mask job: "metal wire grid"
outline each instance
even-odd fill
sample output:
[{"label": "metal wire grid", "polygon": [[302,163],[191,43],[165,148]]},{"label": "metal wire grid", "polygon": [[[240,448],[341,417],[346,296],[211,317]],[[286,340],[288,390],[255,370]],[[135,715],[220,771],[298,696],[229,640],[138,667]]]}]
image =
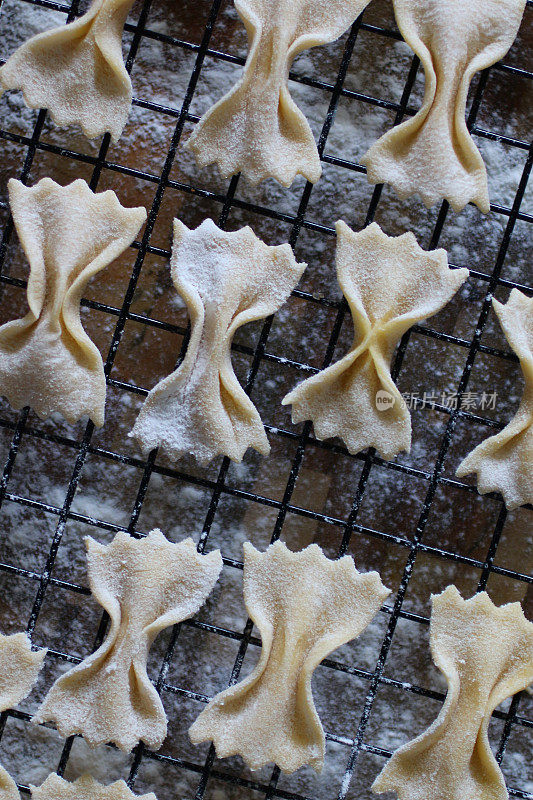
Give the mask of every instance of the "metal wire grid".
[{"label": "metal wire grid", "polygon": [[[88,422],[81,440],[58,435],[28,425],[29,408],[21,410],[16,423],[0,417],[0,425],[14,432],[0,483],[0,503],[15,503],[38,509],[58,519],[44,571],[37,572],[0,562],[0,570],[37,582],[37,591],[26,630],[32,636],[49,585],[88,595],[88,588],[53,577],[54,563],[67,521],[72,519],[108,531],[124,530],[136,537],[147,534],[136,528],[152,472],[210,489],[211,495],[197,549],[205,552],[217,507],[224,494],[276,508],[278,513],[270,541],[278,539],[288,513],[310,518],[340,530],[339,557],[347,551],[353,532],[395,543],[406,549],[406,563],[393,607],[383,606],[382,613],[388,616],[387,630],[373,672],[349,666],[330,658],[323,665],[369,681],[364,706],[357,728],[347,734],[326,733],[327,738],[347,747],[346,767],[336,791],[337,800],[344,800],[356,771],[359,753],[370,753],[387,758],[391,753],[364,740],[378,687],[384,684],[443,702],[444,694],[384,676],[384,669],[398,620],[402,617],[427,626],[429,619],[401,608],[419,552],[479,568],[479,591],[484,589],[491,573],[531,584],[533,577],[493,563],[506,517],[506,508],[498,495],[488,495],[501,509],[484,561],[423,543],[424,532],[438,485],[450,485],[472,493],[476,488],[443,475],[443,464],[459,419],[500,430],[502,424],[458,408],[435,404],[437,410],[448,417],[433,472],[381,460],[373,450],[351,457],[342,446],[312,438],[310,422],[299,433],[266,425],[268,433],[295,441],[296,451],[281,501],[225,484],[230,461],[224,457],[216,481],[157,465],[155,450],[145,462],[92,444],[93,424]],[[112,378],[113,366],[127,320],[184,335],[179,361],[187,347],[187,330],[129,310],[147,252],[169,258],[169,251],[149,244],[165,190],[171,188],[221,203],[217,224],[223,228],[233,206],[291,224],[290,243],[294,247],[303,227],[331,237],[335,229],[305,219],[313,185],[306,183],[295,216],[234,197],[240,176],[233,176],[224,195],[169,178],[185,123],[199,120],[189,109],[206,57],[243,64],[244,59],[208,47],[222,0],[213,1],[200,45],[150,30],[146,25],[152,0],[144,0],[137,23],[125,25],[133,35],[125,66],[131,71],[142,36],[196,53],[194,65],[180,110],[135,98],[133,104],[177,119],[166,160],[159,175],[134,169],[106,160],[111,137],[104,135],[98,155],[94,157],[40,141],[47,111],[39,111],[31,138],[0,129],[0,137],[27,147],[19,179],[26,183],[37,150],[93,165],[90,187],[96,192],[103,169],[115,171],[158,184],[142,239],[131,246],[138,252],[121,308],[83,299],[82,304],[118,318],[104,366],[108,385],[146,396],[146,389]],[[471,341],[418,325],[403,335],[391,372],[396,380],[413,331],[467,349],[466,363],[457,388],[459,399],[467,388],[477,352],[517,362],[515,354],[481,344],[494,290],[499,286],[531,292],[528,287],[500,277],[517,220],[532,222],[533,217],[520,209],[533,161],[532,147],[525,142],[477,127],[476,120],[490,70],[483,72],[477,85],[468,119],[468,128],[478,136],[496,140],[529,153],[511,208],[491,203],[491,213],[506,216],[507,222],[492,274],[470,270],[471,274],[486,284],[486,293]],[[297,506],[291,500],[307,446],[327,449],[364,462],[349,516],[343,519]],[[427,492],[414,534],[411,539],[396,536],[359,524],[358,514],[373,465],[427,481]],[[71,506],[88,453],[137,468],[142,474],[128,526],[121,526],[73,511]],[[71,448],[77,454],[63,505],[55,506],[7,491],[22,437],[32,437]],[[339,100],[342,96],[396,111],[395,124],[416,111],[408,105],[420,62],[414,55],[399,104],[347,89],[343,86],[354,45],[362,30],[386,37],[401,38],[397,32],[364,23],[362,14],[349,31],[337,77],[333,84],[291,73],[291,79],[327,91],[331,97],[317,147],[322,161],[364,174],[362,165],[323,153]],[[210,777],[258,791],[266,798],[280,797],[289,800],[315,800],[278,787],[279,769],[274,766],[269,783],[250,780],[228,771],[223,764],[214,767],[215,755],[212,745],[203,764],[149,751],[141,743],[134,751],[128,782],[133,790],[142,759],[151,759],[198,775],[196,800],[203,799]],[[241,632],[192,619],[174,627],[155,688],[205,702],[209,697],[166,682],[177,641],[190,626],[240,642],[230,681],[236,683],[249,643],[260,646],[249,619]],[[256,348],[234,345],[232,349],[252,357],[245,387],[251,393],[261,361],[288,364],[305,375],[319,371],[310,365],[279,357],[266,351],[273,318],[265,320]],[[533,721],[518,713],[521,694],[516,694],[506,712],[497,710],[493,716],[504,721],[496,758],[501,764],[512,729],[533,729]],[[337,314],[321,368],[330,364],[347,308],[345,301],[333,302],[296,289],[294,294],[310,303],[333,307]],[[26,288],[26,282],[2,273],[13,231],[13,222],[9,216],[0,245],[0,283]],[[65,13],[67,23],[79,15],[77,0],[70,7],[50,0],[23,1]],[[448,203],[442,203],[428,248],[437,248],[448,213]],[[383,186],[374,187],[365,222],[372,222],[380,201]],[[491,67],[531,80],[533,73],[501,62]],[[56,768],[60,776],[65,771],[74,739],[68,738]],[[28,713],[11,709],[0,716],[0,739],[8,716],[29,721]],[[49,657],[77,664],[80,659],[65,652],[48,650]],[[97,649],[105,635],[108,620],[104,612],[94,644]],[[512,797],[533,799],[533,795],[518,787],[507,787]],[[225,557],[224,565],[243,569],[241,561]],[[526,15],[532,12],[533,0],[527,0]],[[27,794],[30,787],[20,784],[20,790]]]}]

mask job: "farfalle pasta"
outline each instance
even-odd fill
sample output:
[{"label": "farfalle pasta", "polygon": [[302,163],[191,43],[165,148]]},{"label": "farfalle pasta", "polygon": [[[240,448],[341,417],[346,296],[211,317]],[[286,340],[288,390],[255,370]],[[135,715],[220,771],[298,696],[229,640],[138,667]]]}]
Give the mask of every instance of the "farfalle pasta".
[{"label": "farfalle pasta", "polygon": [[375,447],[384,459],[392,459],[402,450],[409,451],[411,442],[411,422],[408,407],[391,378],[390,366],[393,353],[400,338],[413,324],[434,314],[447,303],[467,278],[468,269],[452,270],[448,268],[446,252],[442,249],[428,252],[421,250],[412,232],[398,237],[388,237],[375,222],[356,234],[343,221],[336,223],[337,239],[336,261],[338,280],[350,308],[355,330],[354,344],[348,354],[339,361],[301,383],[282,400],[283,405],[292,404],[292,421],[312,420],[317,438],[341,437],[351,453],[357,453],[367,447]]},{"label": "farfalle pasta", "polygon": [[173,460],[184,454],[193,454],[200,463],[207,463],[220,453],[240,462],[247,448],[252,447],[266,456],[270,448],[264,428],[256,408],[237,380],[231,362],[231,343],[236,330],[246,323],[266,317],[280,308],[298,281],[306,265],[296,262],[290,245],[267,246],[247,227],[229,233],[221,230],[209,218],[194,230],[190,230],[179,220],[174,220],[174,238],[171,261],[172,279],[177,290],[187,305],[191,322],[191,334],[185,358],[177,370],[159,382],[147,397],[130,435],[137,439],[144,454],[158,446]]},{"label": "farfalle pasta", "polygon": [[[32,651],[30,641],[25,633],[20,632],[12,635],[6,635],[0,634],[0,713],[16,705],[30,693],[36,681],[46,655],[47,649]],[[20,800],[20,795],[15,782],[6,770],[0,765],[0,800]]]},{"label": "farfalle pasta", "polygon": [[395,752],[372,786],[374,792],[396,792],[400,800],[509,800],[503,776],[489,744],[487,732],[492,713],[502,701],[526,687],[533,679],[533,624],[526,620],[519,602],[496,607],[484,591],[465,601],[454,586],[449,586],[442,594],[432,597],[430,641],[433,660],[449,683],[446,700],[436,720],[424,733]]},{"label": "farfalle pasta", "polygon": [[64,126],[78,124],[89,138],[109,132],[115,141],[120,137],[129,113],[132,97],[132,85],[122,59],[122,32],[128,14],[133,4],[133,0],[93,0],[89,9],[82,17],[68,24],[36,35],[17,49],[0,69],[0,90],[21,89],[27,106],[31,108],[46,108],[57,125]]},{"label": "farfalle pasta", "polygon": [[525,0],[423,0],[393,0],[397,24],[404,38],[421,60],[426,81],[423,105],[416,115],[390,130],[375,143],[360,161],[367,166],[367,176],[370,183],[390,183],[402,199],[417,192],[428,207],[443,199],[447,199],[454,210],[459,211],[469,202],[473,202],[486,214],[490,209],[486,170],[482,157],[469,132],[465,120],[465,111],[469,86],[474,74],[501,59],[509,49],[518,31],[525,6]]},{"label": "farfalle pasta", "polygon": [[134,794],[122,779],[108,785],[103,785],[87,774],[83,775],[73,782],[69,782],[52,772],[39,787],[30,785],[32,800],[158,800],[153,792],[140,796]]},{"label": "farfalle pasta", "polygon": [[235,7],[246,28],[249,42],[249,52],[243,74],[237,84],[202,117],[186,144],[194,153],[200,167],[216,162],[223,178],[241,172],[254,184],[271,177],[288,187],[299,173],[314,183],[321,175],[320,158],[309,123],[292,98],[288,86],[288,73],[292,61],[303,50],[334,41],[350,26],[370,0],[257,0],[235,0]]},{"label": "farfalle pasta", "polygon": [[0,712],[15,706],[29,694],[33,687],[42,668],[47,649],[42,649],[32,652],[30,640],[25,633],[21,632],[7,636],[0,633]]},{"label": "farfalle pasta", "polygon": [[11,210],[19,238],[30,265],[27,293],[29,311],[23,319],[8,322],[0,327],[0,391],[16,410],[29,405],[43,419],[58,410],[71,424],[87,414],[97,426],[103,425],[106,390],[106,383],[101,355],[84,330],[80,318],[80,301],[89,279],[103,269],[124,251],[134,239],[146,217],[145,208],[123,208],[113,191],[94,194],[84,180],[77,180],[64,188],[49,178],[44,178],[31,188],[16,180],[9,180],[9,197]]},{"label": "farfalle pasta", "polygon": [[90,586],[94,597],[109,614],[111,622],[106,638],[100,648],[56,681],[32,720],[37,723],[54,720],[62,737],[80,733],[92,748],[109,741],[128,753],[140,740],[153,750],[160,747],[166,735],[167,721],[161,700],[146,671],[148,654],[153,641],[160,631],[193,615],[204,602],[218,579],[222,564],[221,554],[217,549],[204,556],[198,552],[191,538],[175,543],[170,543],[159,530],[154,530],[144,538],[137,540],[125,533],[118,533],[109,545],[102,545],[86,536],[87,556]]},{"label": "farfalle pasta", "polygon": [[16,783],[5,769],[0,766],[0,800],[20,800],[20,795]]},{"label": "farfalle pasta", "polygon": [[529,298],[518,290],[513,288],[507,303],[503,304],[493,299],[493,306],[509,344],[520,359],[520,364],[525,380],[525,387],[520,405],[514,417],[501,432],[483,441],[461,462],[456,474],[460,477],[473,472],[477,473],[479,492],[499,491],[503,496],[507,506],[511,509],[523,504],[533,502],[533,298]]},{"label": "farfalle pasta", "polygon": [[188,732],[193,743],[213,740],[219,758],[240,754],[253,770],[273,761],[285,772],[292,772],[307,763],[320,772],[324,761],[325,737],[313,700],[311,685],[313,671],[332,650],[356,637],[367,627],[389,593],[376,572],[362,574],[357,571],[352,558],[347,556],[335,561],[326,558],[316,543],[294,554],[279,540],[262,554],[248,542],[244,544],[244,598],[249,615],[260,631],[262,642],[261,658],[253,672],[241,682],[219,693],[201,713]]}]

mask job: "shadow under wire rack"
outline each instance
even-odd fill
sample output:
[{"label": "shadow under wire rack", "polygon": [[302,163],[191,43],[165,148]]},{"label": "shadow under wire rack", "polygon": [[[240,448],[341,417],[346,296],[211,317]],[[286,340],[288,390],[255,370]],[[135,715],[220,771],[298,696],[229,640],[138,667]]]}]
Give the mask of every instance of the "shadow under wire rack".
[{"label": "shadow under wire rack", "polygon": [[[411,610],[405,600],[423,557],[469,569],[477,577],[474,590],[484,590],[493,577],[523,588],[524,605],[531,599],[532,575],[498,560],[498,549],[505,534],[508,513],[500,496],[491,493],[479,499],[474,485],[449,475],[444,467],[458,427],[478,426],[485,436],[503,427],[507,420],[474,413],[461,407],[460,399],[468,391],[476,357],[491,357],[494,371],[506,362],[517,381],[519,360],[507,348],[482,342],[495,291],[516,288],[531,294],[527,281],[508,279],[505,270],[517,224],[533,223],[533,216],[522,208],[532,163],[530,143],[484,127],[477,122],[491,76],[501,74],[531,95],[532,73],[518,57],[485,70],[471,89],[467,125],[477,141],[501,142],[523,165],[511,203],[491,203],[491,214],[501,222],[501,234],[488,272],[451,259],[451,266],[467,266],[481,290],[471,337],[459,336],[425,324],[417,325],[403,336],[393,363],[393,379],[399,380],[408,351],[417,347],[414,336],[430,340],[436,347],[453,347],[464,356],[455,386],[458,405],[433,402],[432,411],[441,421],[430,465],[421,467],[406,461],[383,462],[372,450],[351,457],[339,443],[314,439],[311,424],[280,426],[262,413],[270,439],[290,444],[288,471],[279,493],[254,491],[230,476],[231,461],[219,458],[214,472],[163,463],[155,451],[146,459],[99,442],[91,422],[79,427],[79,436],[40,422],[28,408],[15,415],[4,402],[0,408],[0,429],[8,438],[0,488],[0,507],[19,505],[43,516],[50,530],[46,557],[39,570],[21,566],[15,558],[0,561],[3,591],[9,593],[12,579],[32,587],[28,614],[15,621],[17,630],[26,627],[36,646],[46,646],[37,626],[46,598],[58,590],[79,595],[87,603],[88,586],[54,574],[67,525],[76,522],[93,529],[95,535],[123,530],[135,536],[146,535],[140,518],[153,476],[200,489],[204,499],[198,549],[211,548],[218,508],[227,497],[270,513],[270,541],[282,536],[288,521],[298,518],[316,523],[338,557],[353,550],[357,562],[358,546],[393,548],[399,567],[391,601],[381,609],[381,636],[373,666],[364,668],[344,661],[337,655],[323,662],[322,668],[358,681],[360,701],[349,729],[326,731],[328,747],[337,746],[338,769],[326,788],[313,788],[312,779],[302,786],[285,782],[277,767],[254,774],[242,770],[237,761],[216,761],[213,747],[204,748],[202,757],[191,758],[190,749],[152,752],[140,744],[128,758],[124,776],[134,792],[151,791],[150,783],[139,778],[148,763],[177,777],[187,776],[188,798],[252,797],[318,800],[366,797],[359,763],[367,756],[374,758],[375,776],[392,751],[374,741],[372,720],[379,691],[385,686],[397,692],[398,704],[407,694],[432,702],[431,718],[445,697],[442,688],[431,688],[387,674],[387,664],[400,621],[407,621],[427,634],[428,614]],[[48,123],[46,111],[32,112],[32,131],[14,132],[0,118],[0,139],[15,146],[20,161],[8,174],[30,184],[35,181],[32,170],[40,157],[66,161],[89,174],[88,183],[95,192],[101,189],[104,176],[111,182],[122,175],[154,188],[143,237],[133,243],[133,265],[119,305],[85,298],[81,305],[114,321],[104,362],[108,388],[141,401],[147,393],[146,387],[116,376],[115,365],[129,322],[182,343],[174,349],[179,362],[187,347],[187,327],[132,310],[144,263],[152,255],[168,262],[170,250],[153,242],[153,233],[168,190],[189,198],[191,204],[207,201],[216,210],[215,223],[224,228],[233,212],[282,226],[275,243],[287,240],[296,249],[304,232],[331,242],[335,234],[334,227],[312,219],[309,209],[315,188],[308,182],[296,182],[298,195],[294,213],[275,203],[239,197],[240,176],[234,176],[223,190],[208,188],[200,181],[177,180],[172,169],[181,156],[186,126],[197,123],[199,116],[191,111],[203,69],[209,63],[244,64],[243,56],[217,49],[211,44],[225,2],[200,3],[195,14],[206,21],[197,38],[179,38],[150,25],[155,0],[141,0],[134,21],[127,23],[126,66],[131,73],[144,39],[188,55],[190,67],[180,105],[167,105],[134,95],[133,106],[170,123],[173,131],[159,171],[136,168],[113,157],[109,135],[102,137],[95,153],[73,148],[63,130],[64,144],[42,137]],[[341,102],[390,111],[395,125],[417,110],[411,104],[416,80],[420,80],[419,59],[411,54],[398,100],[382,98],[347,87],[346,80],[357,43],[371,35],[375,42],[402,40],[394,25],[367,21],[368,11],[356,20],[349,32],[330,48],[338,55],[338,70],[331,82],[304,73],[297,60],[290,75],[292,85],[322,92],[328,101],[317,143],[322,163],[340,169],[349,181],[364,180],[365,169],[355,160],[328,153],[327,143]],[[319,364],[279,355],[269,344],[275,318],[264,320],[252,345],[235,342],[232,351],[246,360],[244,387],[256,401],[262,390],[258,376],[265,363],[280,370],[290,368],[300,380],[328,365],[334,357],[349,310],[342,300],[299,288],[292,294],[306,310],[308,320],[323,308],[331,317]],[[180,702],[195,701],[197,710],[212,696],[168,680],[172,663],[183,641],[195,630],[236,643],[229,675],[230,684],[237,681],[250,646],[261,647],[250,619],[239,630],[196,617],[174,628],[165,640],[153,680],[162,697],[173,695]],[[439,491],[449,489],[490,508],[494,521],[483,542],[484,554],[474,556],[427,539],[426,533]],[[76,509],[75,498],[88,458],[131,470],[139,477],[127,520],[121,524]],[[377,470],[386,472],[399,488],[415,480],[424,490],[410,529],[398,535],[360,521],[366,493]],[[41,441],[72,455],[63,502],[18,491],[12,481],[22,446]],[[341,471],[348,460],[358,465],[357,478],[349,485],[350,507],[322,511],[298,500],[297,484],[309,451],[326,453]],[[521,693],[493,715],[499,725],[495,751],[504,771],[510,743],[531,741],[533,721],[528,693]],[[5,222],[0,247],[0,283],[23,298],[26,280],[10,275],[9,256],[16,237],[6,201],[0,207]],[[36,7],[60,13],[69,22],[82,13],[76,0],[70,6],[53,0],[18,0],[19,13],[28,15]],[[452,213],[445,201],[434,211],[424,248],[439,247]],[[59,754],[48,770],[67,775],[76,736],[62,741]],[[519,770],[508,783],[509,796],[533,800],[531,781]],[[370,187],[362,224],[371,224],[383,203],[384,187]],[[23,736],[32,715],[24,710],[9,710],[0,717],[0,761],[4,761],[1,738],[10,719],[18,720]],[[46,662],[77,663],[82,659],[65,648],[50,646]],[[221,544],[225,570],[241,571],[243,563]],[[103,642],[108,620],[103,614],[87,653]],[[524,541],[531,535],[531,508],[521,509]],[[533,3],[528,1],[521,30],[531,30]],[[21,792],[30,792],[22,766],[16,776]],[[13,533],[0,522],[4,539]]]}]

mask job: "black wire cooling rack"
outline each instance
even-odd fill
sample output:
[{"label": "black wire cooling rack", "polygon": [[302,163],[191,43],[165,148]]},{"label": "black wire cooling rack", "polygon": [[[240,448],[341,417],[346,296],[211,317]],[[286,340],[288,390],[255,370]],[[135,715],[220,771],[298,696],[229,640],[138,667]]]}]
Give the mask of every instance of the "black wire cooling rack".
[{"label": "black wire cooling rack", "polygon": [[[44,569],[39,572],[0,562],[0,570],[35,583],[36,591],[27,629],[32,636],[48,589],[52,586],[87,595],[88,588],[54,577],[54,564],[67,522],[73,520],[107,531],[125,530],[136,537],[146,534],[137,527],[152,472],[202,487],[210,493],[198,546],[200,552],[206,549],[219,502],[226,495],[277,510],[271,541],[279,538],[286,518],[291,514],[312,519],[339,532],[338,556],[347,552],[353,534],[393,542],[405,550],[405,564],[393,607],[385,606],[386,632],[373,670],[358,669],[328,658],[325,667],[353,675],[368,683],[361,714],[355,729],[338,734],[327,732],[327,738],[345,748],[344,772],[327,797],[344,800],[355,782],[359,755],[367,753],[386,759],[392,753],[367,741],[367,731],[378,689],[382,684],[442,702],[444,694],[385,676],[384,671],[398,621],[403,618],[424,627],[430,620],[402,608],[418,555],[424,552],[440,559],[466,564],[479,571],[478,590],[483,590],[492,574],[531,585],[533,577],[494,563],[507,513],[500,496],[487,494],[487,500],[498,505],[497,521],[484,560],[423,542],[426,526],[438,487],[445,484],[473,494],[475,487],[444,475],[444,463],[458,421],[486,426],[488,434],[504,425],[456,406],[434,405],[446,421],[433,471],[381,460],[373,450],[352,457],[338,444],[314,440],[310,422],[300,432],[266,425],[269,436],[292,440],[295,453],[281,501],[227,484],[229,460],[224,458],[215,480],[158,465],[155,451],[145,461],[93,444],[94,425],[89,421],[80,440],[57,434],[28,423],[29,408],[21,411],[15,421],[0,417],[0,426],[13,432],[0,483],[0,504],[14,503],[37,509],[55,521],[55,530]],[[104,136],[96,157],[40,140],[47,111],[39,112],[31,137],[0,129],[0,138],[19,144],[26,151],[18,178],[27,182],[36,152],[44,151],[91,166],[90,186],[96,192],[103,170],[122,173],[157,185],[142,239],[133,243],[137,254],[121,308],[85,299],[81,304],[116,317],[116,324],[105,362],[107,384],[125,392],[146,395],[146,389],[113,378],[113,367],[127,321],[183,335],[181,358],[187,345],[186,329],[131,311],[132,301],[146,255],[152,253],[168,259],[171,253],[150,243],[166,188],[213,200],[221,209],[216,223],[223,228],[231,208],[236,207],[289,224],[292,247],[306,228],[326,237],[335,236],[334,229],[305,218],[313,187],[306,182],[295,215],[236,198],[239,176],[232,177],[225,195],[170,178],[185,124],[199,120],[189,110],[206,58],[244,64],[243,58],[209,48],[222,0],[213,1],[201,41],[197,44],[151,30],[147,24],[152,0],[144,0],[136,24],[125,25],[132,37],[126,64],[130,72],[143,36],[193,53],[194,64],[180,109],[135,98],[133,104],[175,119],[175,128],[160,175],[108,161],[110,137]],[[397,379],[413,332],[466,349],[466,360],[456,391],[459,398],[467,391],[475,356],[480,353],[517,362],[514,354],[481,343],[494,291],[499,287],[532,290],[501,276],[517,221],[533,223],[533,216],[520,210],[532,164],[532,148],[525,142],[477,126],[476,121],[490,70],[484,71],[475,87],[467,125],[477,137],[500,141],[517,152],[527,151],[527,159],[511,206],[491,204],[491,213],[507,220],[491,274],[470,270],[484,287],[484,297],[472,340],[442,333],[424,325],[417,325],[403,336],[394,361],[392,376]],[[362,467],[348,517],[336,517],[295,505],[293,495],[305,453],[310,445],[360,460]],[[345,88],[344,83],[356,40],[368,32],[380,37],[401,38],[396,31],[365,23],[362,15],[353,25],[346,39],[338,73],[333,84],[291,72],[291,79],[326,92],[330,102],[317,145],[322,161],[359,174],[366,170],[359,164],[324,153],[340,97],[395,111],[395,124],[415,110],[408,105],[419,67],[418,57],[412,57],[400,102],[391,102]],[[426,482],[427,492],[412,536],[398,537],[360,524],[358,515],[372,469],[374,465]],[[139,475],[137,496],[127,526],[121,526],[73,511],[72,504],[88,454],[136,468]],[[62,507],[10,492],[10,481],[22,439],[33,438],[70,448],[77,454]],[[201,763],[148,751],[142,744],[134,750],[128,782],[133,790],[143,760],[158,761],[197,776],[196,800],[204,799],[211,778],[257,792],[257,796],[304,800],[304,796],[279,786],[280,771],[274,766],[267,781],[240,776],[216,759],[212,746]],[[156,680],[157,690],[207,702],[209,697],[167,682],[169,668],[180,636],[193,627],[239,642],[230,682],[237,681],[249,643],[260,645],[250,620],[240,632],[192,619],[174,628]],[[245,390],[251,392],[262,362],[289,365],[303,376],[318,371],[315,367],[267,352],[273,318],[265,320],[255,348],[236,344],[233,349],[251,358]],[[516,694],[506,711],[498,710],[493,715],[503,723],[496,758],[501,764],[511,733],[527,736],[533,721],[518,713],[522,695]],[[322,366],[330,364],[347,309],[345,304],[297,290],[293,293],[308,304],[329,306],[336,314]],[[79,15],[77,0],[70,6],[50,0],[23,0],[27,3],[65,13],[67,22]],[[448,216],[448,203],[441,203],[428,249],[437,247]],[[521,79],[529,89],[533,72],[500,62],[491,68]],[[13,220],[8,216],[0,246],[0,271],[5,267],[7,249],[13,235]],[[374,187],[366,214],[366,224],[373,222],[384,187]],[[28,723],[31,715],[11,709],[0,716],[0,738],[9,716]],[[56,771],[64,774],[74,739],[66,739]],[[76,664],[80,659],[66,652],[49,649],[48,658]],[[508,786],[509,796],[533,800],[533,795],[519,786]],[[26,282],[0,272],[1,282],[25,290]],[[94,647],[104,639],[108,619],[103,614]],[[225,557],[226,567],[242,568],[240,561]],[[525,17],[533,13],[533,3],[528,0]],[[19,789],[27,795],[29,787],[21,784]]]}]

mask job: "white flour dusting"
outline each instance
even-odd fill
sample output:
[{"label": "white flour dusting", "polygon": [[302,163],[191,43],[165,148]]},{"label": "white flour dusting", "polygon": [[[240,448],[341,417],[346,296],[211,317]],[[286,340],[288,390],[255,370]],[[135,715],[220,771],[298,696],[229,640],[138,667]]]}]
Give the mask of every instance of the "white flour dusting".
[{"label": "white flour dusting", "polygon": [[[499,505],[449,487],[440,487],[426,528],[425,542],[484,561],[496,521]],[[72,510],[114,525],[128,525],[142,475],[138,469],[90,453],[85,463]],[[377,466],[373,468],[357,521],[404,540],[413,538],[428,484]],[[344,520],[349,514],[362,462],[308,446],[291,502]],[[228,684],[239,641],[183,626],[167,679],[171,684],[211,696]],[[200,534],[211,497],[210,488],[153,473],[137,527],[146,532],[157,525],[174,541]],[[91,650],[100,619],[99,607],[88,597],[49,586],[33,639],[81,658]],[[398,103],[411,59],[406,45],[363,31],[358,35],[345,86],[360,92]],[[294,298],[276,315],[266,351],[320,368],[337,312]],[[8,491],[62,507],[77,450],[23,437]],[[135,97],[179,108],[194,65],[195,53],[144,37],[132,73]],[[128,321],[111,376],[149,388],[174,368],[182,337]],[[488,273],[492,270],[508,217],[493,213],[485,217],[470,206],[460,214],[448,213],[439,245],[445,247],[453,264]],[[38,573],[42,572],[58,516],[5,501],[0,510],[0,560]],[[413,333],[398,383],[401,392],[452,394],[464,367],[467,350]],[[323,175],[312,191],[305,219],[331,228],[340,217],[356,230],[363,225],[373,189],[362,174],[324,163]],[[438,715],[439,703],[398,688],[380,686],[364,740],[391,750],[422,730]],[[58,766],[63,742],[56,732],[9,718],[0,745],[0,761],[21,783],[39,783]],[[269,543],[278,509],[222,493],[207,547],[220,547],[225,557],[242,560],[242,542],[248,539],[261,550]],[[122,139],[108,150],[107,160],[156,175],[162,170],[176,118],[134,106]],[[319,666],[312,685],[325,730],[342,738],[355,735],[369,681]],[[394,112],[342,96],[324,152],[357,162],[371,143],[393,123]],[[427,627],[400,620],[384,672],[388,677],[442,691],[445,687],[429,657]],[[249,452],[242,464],[229,467],[228,485],[281,501],[296,447],[285,437],[271,436],[272,453],[267,460]],[[520,80],[493,71],[479,115],[480,127],[524,140],[529,122]],[[454,581],[465,597],[475,591],[480,570],[420,553],[405,600],[405,609],[427,615],[430,595]],[[145,261],[133,303],[133,311],[184,326],[186,317],[170,281],[167,260],[150,254]],[[296,258],[309,264],[300,286],[318,296],[339,299],[334,267],[334,237],[304,228],[295,247]],[[497,404],[485,414],[506,423],[516,409],[522,386],[515,364],[477,355],[469,388],[497,393]],[[291,430],[289,412],[279,401],[306,374],[266,360],[260,367],[251,397],[266,424]],[[410,228],[423,248],[428,248],[439,208],[428,210],[415,198],[401,203],[386,186],[375,217],[387,235],[399,235]],[[16,0],[6,0],[0,13],[0,58],[5,59],[27,36],[63,22],[65,15]],[[491,199],[502,206],[512,202],[525,160],[525,151],[475,136],[487,166]],[[199,43],[210,6],[209,2],[154,0],[148,19],[148,28]],[[349,755],[347,745],[329,741],[322,775],[305,768],[278,781],[281,788],[316,798],[336,798]],[[105,427],[93,436],[93,445],[139,457],[134,442],[126,438],[143,398],[109,386]],[[185,733],[204,703],[169,691],[163,695],[170,731],[161,753],[202,765],[208,746],[192,747]],[[171,189],[166,190],[151,243],[169,249],[172,218],[178,214],[190,228],[221,211],[216,201]],[[197,618],[240,632],[246,622],[240,570],[225,566],[220,582]],[[355,532],[349,548],[360,570],[378,569],[395,594],[407,556],[406,548]],[[155,791],[159,800],[194,797],[199,773],[144,757],[134,791]],[[471,339],[487,284],[472,276],[448,307],[430,321],[431,328]],[[87,534],[107,543],[114,534],[69,519],[57,555],[53,577],[87,585],[82,537]],[[127,777],[132,758],[105,746],[92,751],[77,738],[64,777],[73,779],[86,770],[103,782]],[[413,415],[413,448],[398,461],[431,472],[447,418],[435,410],[415,409]],[[26,627],[38,583],[1,572],[0,627],[5,633]],[[508,515],[496,563],[528,573],[533,561],[533,542],[525,510]],[[206,56],[190,113],[203,114],[238,78],[241,67]],[[281,535],[293,550],[316,540],[331,557],[338,550],[342,529],[289,513]],[[293,216],[297,211],[304,183],[299,177],[288,190],[270,180],[255,188],[239,180],[236,196]],[[332,655],[337,661],[372,672],[389,618],[380,613],[362,637]],[[533,793],[533,778],[526,776],[530,730],[514,727],[502,766],[509,784]],[[120,307],[135,255],[132,250],[91,284],[87,296]],[[295,61],[294,72],[334,82],[346,37],[339,42],[304,54]],[[151,205],[155,183],[104,169],[98,189],[114,188],[124,205]],[[30,183],[47,174],[62,183],[91,175],[91,166],[39,150],[32,166]],[[171,173],[173,180],[225,193],[228,186],[211,167],[198,172],[191,154],[180,144]],[[246,51],[245,31],[230,4],[225,2],[213,34],[212,47],[242,56]],[[270,245],[288,240],[290,224],[232,207],[227,224],[232,230],[248,223]],[[318,139],[331,94],[293,81],[290,90]],[[26,109],[18,92],[0,99],[0,126],[5,130],[30,136],[38,113]],[[527,224],[518,221],[502,273],[506,279],[529,283]],[[462,457],[487,434],[487,429],[459,423],[444,467],[450,478]],[[384,763],[382,758],[363,753],[347,796],[351,800],[371,800],[370,785]],[[86,140],[78,130],[59,131],[47,119],[41,139],[96,157],[100,142]],[[117,317],[88,309],[81,319],[105,358]],[[19,176],[25,147],[2,139],[0,199],[6,201],[6,179]],[[527,599],[523,583],[492,575],[487,588],[495,602]],[[259,793],[211,778],[205,796],[211,800],[257,800]],[[33,712],[48,686],[68,665],[49,658],[39,683],[23,708]],[[80,440],[84,424],[72,427],[55,417],[43,423],[30,413],[31,426]],[[9,287],[0,308],[1,322],[24,314],[24,294]],[[253,775],[238,758],[216,763],[216,768],[268,783],[272,771],[266,768]],[[391,9],[383,0],[374,0],[365,17],[372,23],[391,25]],[[203,480],[216,480],[220,460],[204,469],[185,459],[178,468]],[[159,637],[150,653],[149,672],[156,679],[169,636],[168,631]],[[28,269],[15,241],[7,257],[12,276],[25,277]],[[234,341],[253,348],[259,336],[260,323],[241,328]],[[508,349],[492,313],[483,342]],[[345,320],[333,359],[337,359],[351,346],[351,323]],[[244,381],[251,357],[234,352],[235,372]],[[241,674],[249,674],[259,655],[259,647],[250,644]],[[424,84],[419,75],[410,103],[419,106]],[[0,453],[6,457],[11,436],[1,428]],[[503,723],[495,719],[489,730],[496,747]],[[1,401],[0,416],[15,421],[17,415]],[[523,700],[519,713],[531,716],[533,698]],[[521,210],[532,212],[532,191],[527,192]],[[495,296],[505,301],[510,290],[499,287]],[[183,142],[193,128],[186,122]]]}]

